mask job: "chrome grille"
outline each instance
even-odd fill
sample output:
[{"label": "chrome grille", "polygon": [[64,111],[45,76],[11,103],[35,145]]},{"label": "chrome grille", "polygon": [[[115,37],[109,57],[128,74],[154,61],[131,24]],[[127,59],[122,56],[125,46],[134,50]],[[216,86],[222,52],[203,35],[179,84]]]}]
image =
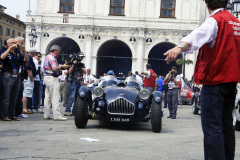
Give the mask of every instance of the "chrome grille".
[{"label": "chrome grille", "polygon": [[135,108],[134,104],[123,98],[120,98],[116,100],[109,103],[107,109],[108,109],[108,113],[113,114],[126,114],[130,115],[134,114],[134,110]]}]

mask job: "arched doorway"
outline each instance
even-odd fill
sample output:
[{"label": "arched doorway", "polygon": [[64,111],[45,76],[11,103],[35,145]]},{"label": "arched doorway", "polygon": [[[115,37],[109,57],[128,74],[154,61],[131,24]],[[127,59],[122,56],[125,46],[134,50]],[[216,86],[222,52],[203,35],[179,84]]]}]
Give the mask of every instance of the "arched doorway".
[{"label": "arched doorway", "polygon": [[51,46],[55,45],[59,45],[60,46],[62,50],[58,58],[58,63],[60,64],[64,64],[65,59],[67,58],[70,53],[77,53],[81,51],[80,48],[76,42],[70,38],[64,37],[60,37],[55,39],[50,43],[49,44],[47,48],[47,52],[45,53],[48,53]]},{"label": "arched doorway", "polygon": [[[159,75],[165,76],[171,69],[172,66],[176,66],[178,70],[179,73],[182,73],[182,67],[181,65],[177,65],[175,61],[174,61],[169,64],[166,63],[165,58],[166,58],[163,54],[168,50],[176,46],[175,44],[168,42],[163,42],[154,46],[150,51],[148,58],[148,63],[152,65],[153,70]],[[182,57],[181,53],[178,57],[178,58],[182,58]]]},{"label": "arched doorway", "polygon": [[127,44],[119,40],[109,40],[102,45],[98,51],[97,64],[97,75],[98,77],[101,76],[109,70],[113,70],[114,71],[116,76],[122,76],[122,74],[123,74],[127,75],[128,71],[131,71],[132,65],[132,54],[130,49]]}]

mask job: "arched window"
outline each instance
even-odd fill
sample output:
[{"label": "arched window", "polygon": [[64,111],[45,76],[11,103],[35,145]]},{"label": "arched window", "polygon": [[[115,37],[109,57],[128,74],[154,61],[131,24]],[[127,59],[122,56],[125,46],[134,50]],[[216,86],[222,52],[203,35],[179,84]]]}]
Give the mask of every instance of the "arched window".
[{"label": "arched window", "polygon": [[74,13],[74,0],[60,0],[60,7],[59,12],[68,13]]},{"label": "arched window", "polygon": [[110,15],[124,15],[125,1],[126,0],[111,0],[110,5]]},{"label": "arched window", "polygon": [[162,0],[161,5],[160,17],[165,17],[174,18],[175,16],[175,8],[176,0]]}]

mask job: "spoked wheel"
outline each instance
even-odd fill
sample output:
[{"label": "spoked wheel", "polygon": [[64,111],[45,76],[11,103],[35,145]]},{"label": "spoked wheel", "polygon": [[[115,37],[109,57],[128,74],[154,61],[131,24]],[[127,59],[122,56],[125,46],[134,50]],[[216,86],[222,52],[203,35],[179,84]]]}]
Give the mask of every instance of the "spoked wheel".
[{"label": "spoked wheel", "polygon": [[157,133],[161,132],[162,126],[162,110],[161,101],[160,103],[154,102],[156,101],[152,98],[151,114],[152,130],[153,132],[157,132]]},{"label": "spoked wheel", "polygon": [[78,96],[77,97],[75,107],[74,116],[75,124],[77,128],[83,128],[87,125],[89,113],[88,112],[88,101],[87,97],[81,98]]}]

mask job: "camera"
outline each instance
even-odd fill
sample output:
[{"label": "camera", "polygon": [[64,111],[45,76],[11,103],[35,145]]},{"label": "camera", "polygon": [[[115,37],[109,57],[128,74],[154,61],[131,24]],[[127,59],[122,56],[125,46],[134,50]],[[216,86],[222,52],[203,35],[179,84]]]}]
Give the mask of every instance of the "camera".
[{"label": "camera", "polygon": [[17,43],[17,47],[21,48],[20,47],[22,46],[18,44]]},{"label": "camera", "polygon": [[174,75],[176,73],[173,71],[171,71],[171,74]]},{"label": "camera", "polygon": [[67,59],[68,62],[66,63],[69,65],[73,63],[73,61],[78,60],[76,61],[81,62],[82,61],[84,56],[82,54],[70,53]]}]

